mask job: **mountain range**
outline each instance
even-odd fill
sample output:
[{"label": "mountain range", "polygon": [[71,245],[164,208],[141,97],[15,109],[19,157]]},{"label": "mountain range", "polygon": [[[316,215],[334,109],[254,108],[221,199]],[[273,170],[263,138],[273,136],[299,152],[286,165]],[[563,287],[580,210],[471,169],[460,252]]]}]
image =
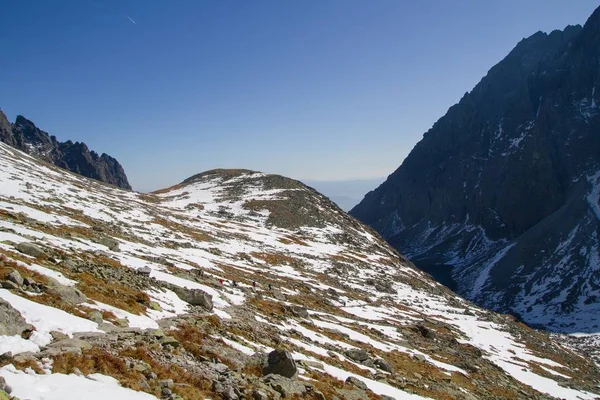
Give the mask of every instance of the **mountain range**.
[{"label": "mountain range", "polygon": [[85,143],[67,141],[63,142],[57,141],[56,137],[52,136],[36,127],[34,123],[19,114],[14,124],[10,123],[4,113],[0,109],[0,141],[57,166],[82,175],[126,189],[132,189],[122,166],[117,160],[106,154],[99,155],[95,152],[89,150]]},{"label": "mountain range", "polygon": [[600,9],[596,9],[584,26],[572,26],[546,34],[540,31],[523,40],[427,132],[399,167],[375,190],[370,192],[350,213],[374,228],[397,249],[426,271],[462,295],[485,307],[518,316],[528,323],[563,332],[600,332],[600,112]]}]

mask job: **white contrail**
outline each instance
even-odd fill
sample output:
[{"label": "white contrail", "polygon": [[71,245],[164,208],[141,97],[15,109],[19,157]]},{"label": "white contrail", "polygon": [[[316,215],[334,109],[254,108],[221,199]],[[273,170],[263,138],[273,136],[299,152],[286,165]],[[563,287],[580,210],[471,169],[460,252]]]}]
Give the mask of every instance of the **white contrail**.
[{"label": "white contrail", "polygon": [[136,24],[136,23],[130,16],[126,14],[127,18],[134,24]]}]

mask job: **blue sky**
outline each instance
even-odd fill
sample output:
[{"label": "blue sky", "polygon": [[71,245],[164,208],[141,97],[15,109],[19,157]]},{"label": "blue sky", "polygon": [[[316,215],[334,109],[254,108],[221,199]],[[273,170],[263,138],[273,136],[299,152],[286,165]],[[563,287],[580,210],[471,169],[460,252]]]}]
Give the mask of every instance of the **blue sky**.
[{"label": "blue sky", "polygon": [[255,169],[310,180],[365,179],[386,176],[397,168],[425,131],[472,87],[523,38],[539,30],[563,29],[568,24],[583,24],[597,5],[597,1],[507,0],[402,1],[398,0],[237,0],[113,0],[0,0],[3,22],[0,27],[3,60],[0,69],[0,106],[12,120],[21,113],[61,140],[85,141],[89,147],[116,157],[124,167],[135,190],[149,190],[172,185],[197,172],[218,167]]}]

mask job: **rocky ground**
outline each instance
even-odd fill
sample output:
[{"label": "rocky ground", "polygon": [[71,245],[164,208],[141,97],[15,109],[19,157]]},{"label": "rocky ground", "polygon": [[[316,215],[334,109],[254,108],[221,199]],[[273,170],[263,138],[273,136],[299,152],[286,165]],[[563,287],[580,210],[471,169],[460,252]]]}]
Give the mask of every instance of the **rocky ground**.
[{"label": "rocky ground", "polygon": [[595,399],[600,392],[597,366],[575,350],[504,315],[485,311],[463,300],[418,270],[371,231],[310,188],[286,178],[241,170],[217,170],[197,175],[172,188],[146,195],[124,191],[73,175],[0,144],[0,386],[0,398],[57,399],[83,398],[174,399],[265,399],[278,398],[337,399],[420,398],[453,399]]}]

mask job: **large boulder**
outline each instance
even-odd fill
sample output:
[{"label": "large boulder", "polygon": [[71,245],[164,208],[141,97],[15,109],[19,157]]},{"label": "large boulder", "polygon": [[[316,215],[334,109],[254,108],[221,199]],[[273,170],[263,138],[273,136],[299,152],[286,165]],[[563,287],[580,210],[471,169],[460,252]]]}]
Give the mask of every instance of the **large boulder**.
[{"label": "large boulder", "polygon": [[15,284],[19,287],[20,287],[24,284],[24,280],[20,273],[16,270],[12,270],[6,277],[7,280],[14,283]]},{"label": "large boulder", "polygon": [[33,328],[28,324],[20,313],[10,305],[7,301],[0,299],[0,336],[7,336],[20,335],[24,332],[29,331]]},{"label": "large boulder", "polygon": [[209,311],[212,311],[213,308],[212,295],[209,294],[199,289],[177,288],[174,291],[180,299],[192,305],[196,306],[200,306]]},{"label": "large boulder", "polygon": [[99,243],[107,247],[109,250],[117,252],[120,250],[119,247],[119,242],[115,239],[111,237],[105,236],[103,236],[98,239],[98,243]]},{"label": "large boulder", "polygon": [[22,242],[15,245],[16,249],[22,253],[36,258],[41,257],[46,255],[45,251],[35,244],[30,242]]},{"label": "large boulder", "polygon": [[287,398],[292,397],[297,395],[301,396],[305,394],[307,391],[305,386],[302,382],[275,374],[270,374],[264,377],[264,382],[268,385],[274,390],[280,394],[282,398]]},{"label": "large boulder", "polygon": [[297,378],[298,370],[295,362],[292,356],[288,351],[281,349],[277,349],[269,353],[268,356],[266,365],[263,370],[264,375],[274,374],[282,376],[288,378]]},{"label": "large boulder", "polygon": [[361,363],[369,359],[369,355],[368,354],[365,350],[359,349],[349,349],[351,350],[347,350],[344,354],[349,358],[354,361]]},{"label": "large boulder", "polygon": [[48,286],[46,290],[49,294],[53,294],[58,296],[65,302],[70,304],[75,305],[87,302],[87,298],[82,292],[77,289],[73,287],[67,286],[61,284],[57,281],[52,278],[48,278]]}]

